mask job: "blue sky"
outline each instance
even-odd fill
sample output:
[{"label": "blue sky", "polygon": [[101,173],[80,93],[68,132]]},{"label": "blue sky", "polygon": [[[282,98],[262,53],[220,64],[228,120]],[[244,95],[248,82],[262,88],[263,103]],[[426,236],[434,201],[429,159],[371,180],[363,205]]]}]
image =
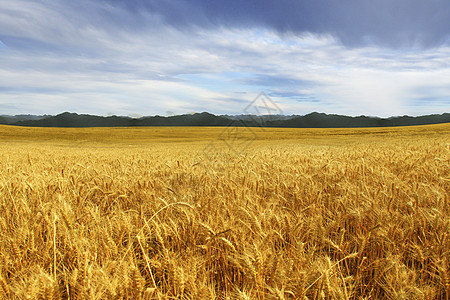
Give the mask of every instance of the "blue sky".
[{"label": "blue sky", "polygon": [[384,117],[404,114],[415,115],[450,112],[450,2],[446,0],[297,0],[240,0],[100,0],[96,1],[38,0],[0,0],[0,114],[56,114],[65,111],[103,115],[165,115],[207,111],[216,114],[241,114],[247,105],[263,90],[285,114],[306,114],[313,111],[351,115],[372,115]]}]

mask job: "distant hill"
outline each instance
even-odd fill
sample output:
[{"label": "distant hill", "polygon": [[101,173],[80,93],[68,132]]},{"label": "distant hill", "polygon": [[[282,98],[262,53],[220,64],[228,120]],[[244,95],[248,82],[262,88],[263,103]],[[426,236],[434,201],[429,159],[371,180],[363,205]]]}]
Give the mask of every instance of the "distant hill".
[{"label": "distant hill", "polygon": [[17,115],[13,116],[5,115],[0,115],[0,124],[11,124],[20,121],[35,120],[39,120],[48,117],[52,117],[49,115],[31,115],[27,114],[29,115]]},{"label": "distant hill", "polygon": [[138,119],[129,117],[115,116],[104,117],[92,115],[71,113],[66,112],[61,114],[44,118],[37,120],[29,120],[19,121],[12,123],[7,123],[10,125],[44,127],[112,127],[135,126],[227,126],[232,120],[222,117],[213,115],[205,112],[201,113],[164,117],[160,116],[143,117]]},{"label": "distant hill", "polygon": [[450,113],[421,116],[417,117],[405,116],[386,118],[371,117],[363,116],[353,117],[340,115],[319,113],[315,112],[301,116],[297,115],[287,116],[282,115],[256,116],[250,115],[218,116],[206,112],[165,117],[161,116],[152,116],[139,118],[135,118],[119,116],[112,116],[106,117],[91,115],[66,112],[55,116],[35,116],[31,115],[9,116],[0,116],[0,124],[23,126],[46,127],[112,127],[135,126],[252,126],[301,128],[338,128],[361,127],[377,127],[400,126],[422,125],[444,123],[450,123]]},{"label": "distant hill", "polygon": [[429,115],[416,117],[406,116],[386,118],[369,117],[365,116],[352,117],[340,115],[328,114],[314,112],[303,116],[295,116],[286,120],[270,120],[265,122],[264,125],[268,127],[282,127],[305,128],[338,128],[361,127],[380,127],[403,126],[422,125],[444,123],[450,122],[450,114],[446,113],[439,115]]}]

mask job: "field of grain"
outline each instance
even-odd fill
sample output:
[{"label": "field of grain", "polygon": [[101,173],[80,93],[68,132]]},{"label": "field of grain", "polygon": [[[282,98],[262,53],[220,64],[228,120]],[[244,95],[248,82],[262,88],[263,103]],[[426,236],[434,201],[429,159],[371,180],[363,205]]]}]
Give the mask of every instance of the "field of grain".
[{"label": "field of grain", "polygon": [[450,124],[417,127],[360,129],[295,129],[165,128],[108,128],[74,129],[0,127],[0,299],[450,299],[450,138]]}]

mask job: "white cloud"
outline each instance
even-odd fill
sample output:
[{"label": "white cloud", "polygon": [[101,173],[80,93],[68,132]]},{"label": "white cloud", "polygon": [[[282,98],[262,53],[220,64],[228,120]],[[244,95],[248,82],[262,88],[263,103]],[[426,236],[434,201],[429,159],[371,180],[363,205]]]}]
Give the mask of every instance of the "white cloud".
[{"label": "white cloud", "polygon": [[[279,35],[272,31],[261,28],[218,28],[210,29],[192,28],[181,31],[165,25],[159,18],[148,13],[138,16],[145,19],[147,26],[126,28],[119,25],[133,17],[130,12],[115,6],[83,1],[79,6],[61,1],[46,2],[18,0],[5,2],[0,2],[0,39],[11,42],[8,51],[2,51],[0,62],[0,113],[57,113],[68,110],[82,113],[105,114],[111,112],[124,115],[135,113],[143,115],[162,114],[169,110],[178,113],[197,111],[209,111],[213,113],[241,113],[245,106],[262,90],[274,94],[273,98],[286,114],[302,114],[314,111],[355,115],[360,114],[384,116],[407,114],[441,113],[450,107],[450,64],[449,60],[450,48],[443,47],[425,50],[394,50],[372,47],[346,49],[331,35],[293,34]],[[248,80],[265,76],[269,80]]]}]

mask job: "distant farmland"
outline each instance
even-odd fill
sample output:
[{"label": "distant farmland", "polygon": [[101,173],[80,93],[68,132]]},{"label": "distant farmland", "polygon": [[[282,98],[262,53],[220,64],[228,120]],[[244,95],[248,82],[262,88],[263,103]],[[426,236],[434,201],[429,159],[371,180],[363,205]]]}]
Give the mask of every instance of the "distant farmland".
[{"label": "distant farmland", "polygon": [[353,129],[276,129],[205,127],[111,128],[43,128],[0,126],[0,299],[355,299],[450,299],[450,293],[450,124],[409,127]]}]

